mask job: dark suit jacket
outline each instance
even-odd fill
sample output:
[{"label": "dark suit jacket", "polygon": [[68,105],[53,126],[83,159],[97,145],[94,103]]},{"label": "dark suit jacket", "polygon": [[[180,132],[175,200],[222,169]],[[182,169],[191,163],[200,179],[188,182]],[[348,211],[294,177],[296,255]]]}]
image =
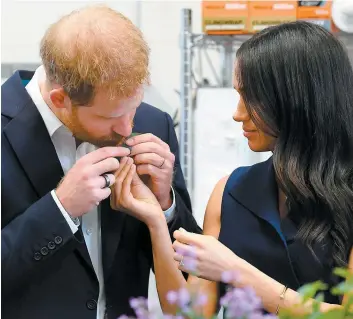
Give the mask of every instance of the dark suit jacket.
[{"label": "dark suit jacket", "polygon": [[[64,175],[54,147],[41,117],[24,86],[24,81],[33,77],[33,72],[18,71],[2,85],[2,194],[2,220],[1,243],[2,265],[2,318],[17,319],[25,318],[42,319],[96,318],[96,303],[99,292],[98,282],[80,229],[74,236],[50,193]],[[108,199],[101,203],[102,254],[108,318],[116,318],[122,314],[132,314],[128,299],[133,296],[147,296],[149,273],[153,263],[150,239],[147,227],[139,221],[125,214],[111,210]],[[169,226],[171,233],[180,227],[196,232],[201,232],[192,215],[190,201],[179,162],[178,153],[178,145],[172,121],[169,115],[143,102],[136,112],[134,131],[139,132],[149,132],[157,136],[167,143],[176,156],[174,181],[173,185],[176,197],[176,216]]]}]

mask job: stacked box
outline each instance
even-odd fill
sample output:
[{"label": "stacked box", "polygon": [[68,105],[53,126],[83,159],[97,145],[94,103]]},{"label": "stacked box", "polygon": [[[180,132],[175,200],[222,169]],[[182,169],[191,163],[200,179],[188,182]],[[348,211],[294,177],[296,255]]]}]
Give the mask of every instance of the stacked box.
[{"label": "stacked box", "polygon": [[334,26],[331,18],[332,0],[314,1],[309,1],[298,1],[297,14],[297,19],[311,22],[322,26],[331,32],[336,30],[335,26]]},{"label": "stacked box", "polygon": [[289,22],[296,21],[297,11],[297,0],[291,0],[287,1],[281,0],[275,1],[249,1],[249,30],[252,34],[262,30],[267,27],[284,23]]},{"label": "stacked box", "polygon": [[239,34],[244,34],[248,33],[248,1],[202,1],[202,18],[203,32],[207,34],[216,35]]}]

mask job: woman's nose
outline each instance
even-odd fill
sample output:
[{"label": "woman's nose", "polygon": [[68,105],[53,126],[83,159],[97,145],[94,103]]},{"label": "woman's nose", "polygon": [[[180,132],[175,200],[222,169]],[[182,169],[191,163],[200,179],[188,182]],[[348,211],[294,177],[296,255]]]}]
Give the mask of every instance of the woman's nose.
[{"label": "woman's nose", "polygon": [[234,121],[238,122],[242,122],[246,121],[250,119],[250,117],[247,110],[246,109],[245,105],[241,102],[239,102],[237,106],[236,110],[233,115],[233,117]]}]

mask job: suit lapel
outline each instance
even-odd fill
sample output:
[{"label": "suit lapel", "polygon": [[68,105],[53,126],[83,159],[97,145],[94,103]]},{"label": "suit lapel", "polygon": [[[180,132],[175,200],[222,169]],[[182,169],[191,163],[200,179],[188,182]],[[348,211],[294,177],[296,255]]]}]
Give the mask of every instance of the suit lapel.
[{"label": "suit lapel", "polygon": [[[14,94],[19,93],[13,100],[8,94],[3,101],[6,101],[6,108],[10,108],[13,104],[15,109],[19,111],[4,129],[4,135],[8,140],[17,156],[18,159],[39,198],[56,188],[64,174],[55,149],[42,118],[33,102],[26,93],[25,89],[19,81],[16,86],[16,82],[11,88]],[[80,227],[82,242],[77,249],[86,262],[93,267],[84,241],[82,232]],[[19,95],[23,98],[21,100],[17,99]],[[20,104],[23,105],[18,110]]]},{"label": "suit lapel", "polygon": [[47,193],[56,188],[60,180],[64,175],[54,147],[44,123],[33,102],[28,101],[21,111],[7,126],[4,130],[4,134],[8,139],[14,150],[21,164],[39,197],[43,197]]}]

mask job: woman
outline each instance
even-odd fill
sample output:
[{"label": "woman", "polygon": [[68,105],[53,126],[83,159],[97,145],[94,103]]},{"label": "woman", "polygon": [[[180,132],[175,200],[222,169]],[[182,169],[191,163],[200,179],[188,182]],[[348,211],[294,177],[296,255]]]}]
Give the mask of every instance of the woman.
[{"label": "woman", "polygon": [[[218,284],[222,295],[225,290],[224,284],[219,284],[223,271],[234,270],[239,274],[239,280],[232,282],[235,286],[253,286],[268,312],[276,313],[278,309],[290,307],[298,303],[299,297],[295,290],[304,284],[321,279],[332,286],[340,280],[331,273],[336,266],[347,266],[353,243],[353,72],[345,50],[335,37],[321,27],[304,22],[296,22],[269,28],[255,35],[243,44],[237,52],[235,67],[234,87],[241,95],[233,120],[243,123],[244,134],[251,150],[257,152],[272,151],[273,155],[268,161],[251,166],[239,168],[216,184],[207,206],[204,223],[204,236],[177,231],[174,235],[176,240],[172,246],[162,211],[151,193],[137,177],[132,159],[125,159],[121,162],[114,194],[124,209],[147,224],[151,234],[156,280],[162,307],[165,312],[175,311],[164,298],[168,291],[177,289],[186,284],[179,269],[184,270],[189,258],[193,253],[197,260],[196,269],[197,277],[189,276],[188,283],[198,283],[208,295],[216,296]],[[326,291],[325,300],[321,305],[323,311],[339,306],[340,300]],[[217,300],[213,297],[203,310],[205,315],[211,316],[216,308]],[[179,251],[184,251],[185,257],[180,256]],[[175,265],[173,258],[180,263]]]}]

